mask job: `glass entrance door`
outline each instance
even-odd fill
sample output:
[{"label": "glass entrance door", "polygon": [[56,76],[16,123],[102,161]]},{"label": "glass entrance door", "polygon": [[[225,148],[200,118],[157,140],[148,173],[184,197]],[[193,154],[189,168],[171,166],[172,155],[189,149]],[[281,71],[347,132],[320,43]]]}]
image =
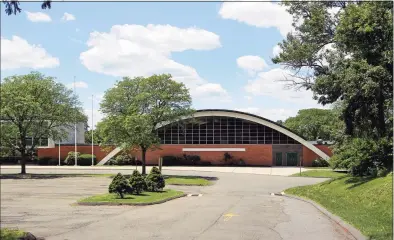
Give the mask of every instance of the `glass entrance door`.
[{"label": "glass entrance door", "polygon": [[277,152],[275,156],[275,166],[280,166],[284,165],[282,163],[282,154],[281,152]]},{"label": "glass entrance door", "polygon": [[293,153],[287,153],[286,160],[287,158],[287,166],[297,166],[298,160],[298,154],[295,152],[291,152]]}]

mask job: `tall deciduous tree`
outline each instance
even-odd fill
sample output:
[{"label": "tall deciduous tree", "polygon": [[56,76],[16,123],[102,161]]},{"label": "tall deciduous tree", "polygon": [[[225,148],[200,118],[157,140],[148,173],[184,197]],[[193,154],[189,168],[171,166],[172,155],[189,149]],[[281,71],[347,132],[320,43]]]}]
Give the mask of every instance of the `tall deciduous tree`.
[{"label": "tall deciduous tree", "polygon": [[123,148],[132,148],[141,150],[142,154],[142,174],[146,174],[146,164],[145,157],[148,149],[154,149],[161,143],[156,133],[156,129],[160,123],[176,121],[193,113],[191,106],[191,97],[188,90],[184,84],[175,82],[169,74],[163,74],[161,75],[154,75],[148,78],[140,77],[133,78],[125,77],[120,81],[111,89],[107,90],[101,105],[101,110],[105,116],[102,122],[102,128],[105,142],[109,140],[115,144]]},{"label": "tall deciduous tree", "polygon": [[335,133],[338,129],[337,123],[339,119],[332,110],[328,109],[304,109],[300,110],[296,116],[288,118],[284,123],[285,126],[303,136],[309,140],[316,140],[320,138],[324,140],[333,140]]},{"label": "tall deciduous tree", "polygon": [[323,105],[333,103],[341,99],[344,106],[342,113],[342,117],[346,125],[346,134],[351,136],[361,134],[370,136],[376,139],[392,135],[388,127],[392,125],[393,71],[393,41],[392,34],[393,29],[392,2],[285,2],[294,18],[295,32],[289,34],[285,40],[279,44],[283,51],[272,60],[295,71],[296,80],[292,79],[292,85],[312,89],[317,100]]},{"label": "tall deciduous tree", "polygon": [[3,80],[0,91],[1,95],[0,108],[1,130],[1,145],[18,151],[21,155],[21,173],[26,174],[26,159],[37,146],[37,142],[28,143],[26,138],[31,137],[34,139],[47,138],[59,140],[65,137],[67,128],[73,128],[75,122],[87,121],[87,117],[83,114],[77,96],[73,95],[71,90],[67,89],[63,84],[57,83],[53,77],[48,77],[36,72],[25,75],[17,75],[8,77]]},{"label": "tall deciduous tree", "polygon": [[[358,141],[351,141],[359,137],[366,146],[372,142],[374,146],[387,145],[387,147],[379,148],[370,148],[376,150],[363,153],[365,161],[352,165],[356,169],[363,165],[363,169],[381,166],[392,168],[392,161],[377,156],[392,154],[393,115],[393,1],[382,1],[378,2],[368,1],[346,2],[337,1],[333,2],[284,2],[289,12],[293,15],[295,31],[291,33],[279,44],[283,51],[273,59],[274,63],[282,64],[295,72],[295,78],[291,78],[290,86],[301,87],[313,90],[315,100],[324,105],[341,101],[340,116],[345,126],[344,134],[340,143],[357,145]],[[336,154],[342,156],[340,161],[345,160],[347,154],[342,154],[347,147],[342,147],[338,145]]]}]

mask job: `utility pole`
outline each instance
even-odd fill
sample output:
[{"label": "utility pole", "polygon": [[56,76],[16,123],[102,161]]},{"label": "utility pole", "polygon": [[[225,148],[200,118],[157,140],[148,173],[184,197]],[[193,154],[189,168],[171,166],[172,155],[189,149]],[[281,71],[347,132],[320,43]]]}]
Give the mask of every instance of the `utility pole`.
[{"label": "utility pole", "polygon": [[[74,132],[75,136],[74,137],[75,146],[73,147],[75,147],[74,154],[75,162],[75,166],[77,166],[77,124],[76,120],[77,112],[75,112],[74,121],[75,121],[74,128],[75,131]],[[76,93],[76,88],[75,75],[74,78],[74,92],[75,96],[77,96]],[[75,111],[77,111],[76,102],[75,103]]]}]

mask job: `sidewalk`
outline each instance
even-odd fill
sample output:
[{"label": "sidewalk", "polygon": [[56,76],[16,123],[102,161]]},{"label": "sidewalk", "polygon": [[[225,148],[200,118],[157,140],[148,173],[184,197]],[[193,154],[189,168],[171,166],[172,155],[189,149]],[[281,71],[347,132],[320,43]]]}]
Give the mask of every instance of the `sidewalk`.
[{"label": "sidewalk", "polygon": [[[299,167],[218,167],[212,166],[212,167],[176,166],[170,167],[165,165],[162,169],[164,171],[186,171],[209,172],[234,173],[255,174],[270,175],[287,176],[291,175],[295,173],[299,173],[300,169]],[[71,173],[83,173],[90,174],[93,169],[97,173],[113,173],[117,170],[135,170],[136,166],[72,166],[45,166],[27,165],[26,168],[29,173],[29,169],[40,170],[40,173],[45,173],[47,169],[47,171],[51,173],[59,171],[63,172],[65,171]],[[19,165],[7,165],[0,168],[2,173],[17,173],[21,170]],[[147,171],[148,173],[153,166],[147,166]],[[309,169],[301,168],[301,171],[307,171],[311,169]],[[141,166],[138,166],[137,169],[141,172]]]}]

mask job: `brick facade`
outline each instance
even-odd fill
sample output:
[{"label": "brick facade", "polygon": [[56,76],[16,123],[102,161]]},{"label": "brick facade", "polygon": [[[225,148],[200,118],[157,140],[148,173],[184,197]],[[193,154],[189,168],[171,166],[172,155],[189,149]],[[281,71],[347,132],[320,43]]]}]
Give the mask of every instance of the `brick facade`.
[{"label": "brick facade", "polygon": [[[189,152],[183,152],[182,148],[245,148],[245,152],[228,152],[233,158],[238,160],[241,159],[248,165],[257,166],[272,166],[274,161],[273,152],[273,145],[267,144],[252,144],[248,145],[232,144],[208,145],[194,145],[190,144],[180,145],[168,145],[164,144],[160,146],[160,148],[153,151],[148,151],[146,155],[146,161],[148,165],[157,165],[159,157],[168,156],[181,156],[184,154],[200,156],[201,160],[210,162],[214,165],[220,165],[224,164],[224,154],[226,151],[215,152],[217,151]],[[316,154],[304,146],[302,146],[302,152],[297,151],[303,160],[303,166],[312,166],[312,161],[318,158]],[[38,157],[51,157],[57,160],[59,153],[58,145],[53,148],[38,148]],[[107,147],[105,148],[95,145],[93,152],[99,161],[103,159],[114,147]],[[74,151],[74,145],[61,146],[60,153],[61,159],[65,159],[69,151]],[[279,148],[283,150],[283,156],[285,156],[286,151],[294,152],[294,148],[298,148],[299,145],[283,145]],[[85,145],[81,146],[77,146],[77,151],[86,154],[91,154],[91,146]],[[314,145],[331,157],[332,153],[330,149],[327,145]],[[141,152],[135,152],[136,159],[141,159]],[[274,149],[279,149],[278,146],[274,145]]]},{"label": "brick facade", "polygon": [[[312,164],[313,160],[317,159],[319,156],[309,149],[307,147],[303,146],[303,156],[304,166],[312,166]],[[331,157],[333,155],[331,150],[329,146],[327,145],[314,145],[329,156]]]},{"label": "brick facade", "polygon": [[[37,153],[38,158],[45,157],[50,157],[56,159],[58,159],[59,155],[59,147],[58,145],[53,148],[38,148]],[[93,153],[96,157],[98,161],[102,160],[114,147],[110,147],[104,148],[94,144],[93,149]],[[69,152],[73,152],[75,149],[74,145],[61,145],[60,150],[60,156],[61,160],[63,160],[67,157],[68,153]],[[79,152],[83,154],[92,154],[92,147],[88,145],[78,146],[77,144],[77,152]]]}]

